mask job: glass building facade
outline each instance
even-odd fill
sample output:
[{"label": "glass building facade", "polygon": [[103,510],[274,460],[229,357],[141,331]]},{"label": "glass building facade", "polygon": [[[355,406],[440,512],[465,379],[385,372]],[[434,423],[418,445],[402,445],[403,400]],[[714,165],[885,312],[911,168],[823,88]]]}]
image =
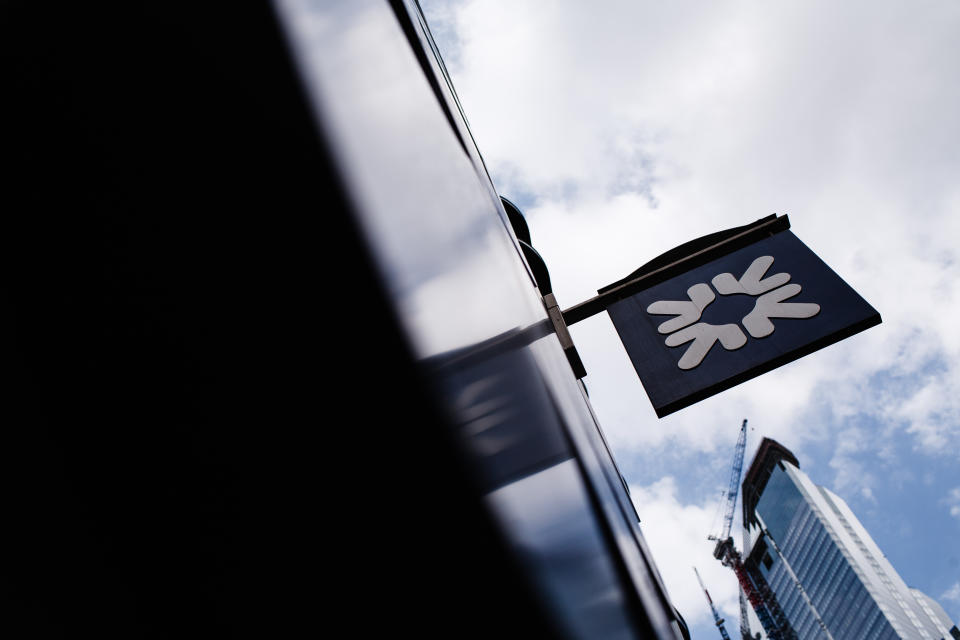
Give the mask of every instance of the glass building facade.
[{"label": "glass building facade", "polygon": [[764,440],[744,481],[744,520],[751,543],[746,552],[748,573],[761,591],[769,589],[768,605],[781,611],[789,625],[785,635],[806,640],[890,640],[902,638],[934,640],[951,637],[949,619],[935,614],[926,597],[917,597],[919,592],[908,587],[843,500],[827,489],[816,485],[800,469],[796,458],[787,450],[772,440]]}]

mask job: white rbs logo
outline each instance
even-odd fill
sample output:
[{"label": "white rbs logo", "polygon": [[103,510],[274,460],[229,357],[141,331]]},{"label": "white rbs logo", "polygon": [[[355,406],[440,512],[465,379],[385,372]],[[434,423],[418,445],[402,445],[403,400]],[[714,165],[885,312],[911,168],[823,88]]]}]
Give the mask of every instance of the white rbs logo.
[{"label": "white rbs logo", "polygon": [[[714,288],[722,295],[747,294],[756,297],[754,308],[740,322],[752,338],[761,338],[772,334],[776,328],[769,318],[811,318],[820,311],[820,305],[811,303],[789,303],[784,301],[802,292],[799,284],[788,284],[791,274],[779,273],[763,278],[775,259],[771,255],[756,258],[738,281],[731,273],[721,273],[711,280]],[[687,370],[698,367],[717,340],[727,350],[734,350],[746,345],[747,338],[738,324],[715,325],[699,321],[704,309],[716,299],[713,290],[706,283],[699,283],[687,289],[688,300],[654,302],[647,307],[647,312],[653,315],[672,315],[677,316],[657,327],[660,334],[669,334],[664,343],[670,348],[693,341],[677,364],[680,369]]]}]

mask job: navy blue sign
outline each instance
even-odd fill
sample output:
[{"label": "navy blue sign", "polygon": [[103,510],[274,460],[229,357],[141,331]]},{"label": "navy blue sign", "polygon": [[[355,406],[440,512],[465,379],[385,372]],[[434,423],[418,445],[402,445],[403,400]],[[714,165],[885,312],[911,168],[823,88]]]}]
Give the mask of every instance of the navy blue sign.
[{"label": "navy blue sign", "polygon": [[665,280],[606,307],[658,416],[662,417],[881,322],[879,314],[789,230],[784,230]]}]

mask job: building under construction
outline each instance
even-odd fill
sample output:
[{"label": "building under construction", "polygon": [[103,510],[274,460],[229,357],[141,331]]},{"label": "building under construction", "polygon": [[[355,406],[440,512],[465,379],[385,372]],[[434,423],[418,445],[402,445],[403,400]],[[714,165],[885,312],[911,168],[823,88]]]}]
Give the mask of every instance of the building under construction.
[{"label": "building under construction", "polygon": [[768,637],[826,640],[960,639],[960,632],[936,601],[907,586],[845,502],[828,489],[815,485],[803,471],[793,453],[775,441],[764,438],[742,483],[745,548],[741,557],[728,537],[717,542],[718,558],[736,566],[739,577],[746,575],[748,595]]}]

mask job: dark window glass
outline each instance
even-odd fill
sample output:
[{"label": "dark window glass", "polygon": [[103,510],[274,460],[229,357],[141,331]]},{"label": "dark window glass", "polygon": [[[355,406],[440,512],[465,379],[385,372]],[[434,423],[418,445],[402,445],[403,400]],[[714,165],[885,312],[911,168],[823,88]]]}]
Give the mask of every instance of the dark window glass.
[{"label": "dark window glass", "polygon": [[802,495],[787,474],[779,467],[774,469],[761,497],[758,503],[757,510],[776,542],[783,542],[793,519],[799,509],[804,503]]}]

